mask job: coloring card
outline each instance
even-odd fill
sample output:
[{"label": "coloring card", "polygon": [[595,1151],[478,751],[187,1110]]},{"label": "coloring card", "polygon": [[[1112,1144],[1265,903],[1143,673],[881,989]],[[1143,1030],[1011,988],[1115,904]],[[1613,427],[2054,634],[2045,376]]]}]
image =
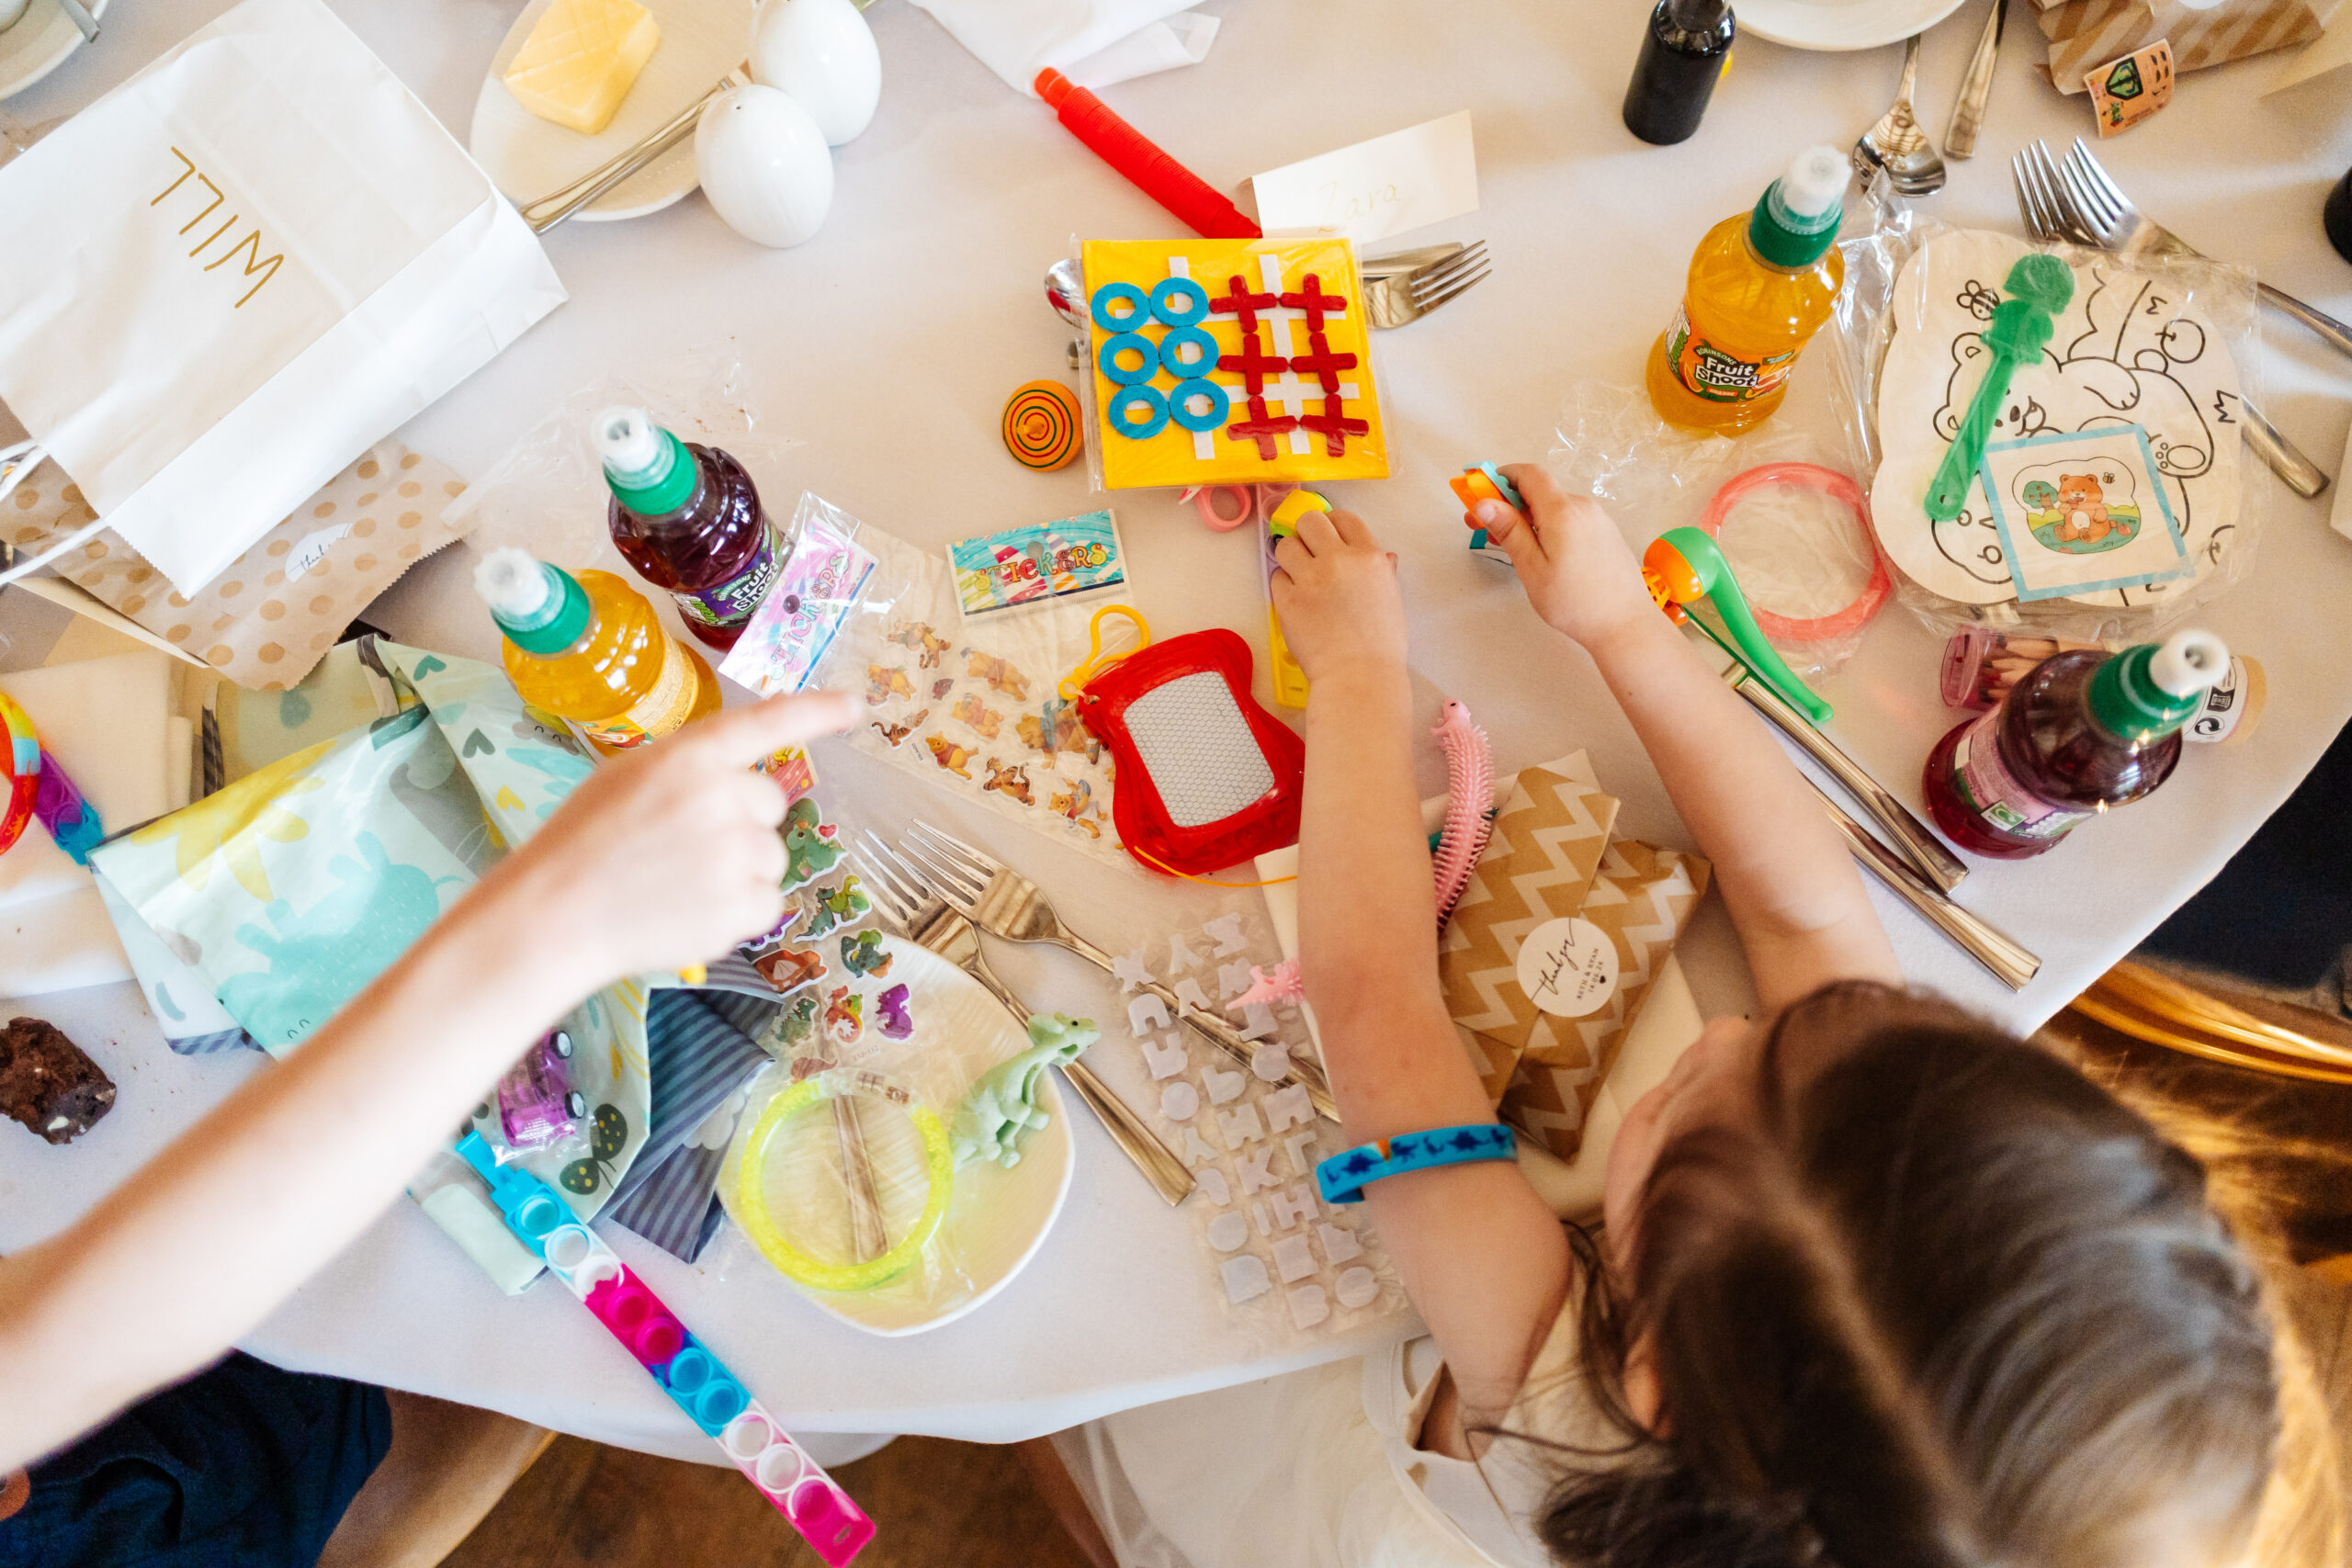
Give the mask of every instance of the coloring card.
[{"label": "coloring card", "polygon": [[[2190,573],[2127,588],[2067,588],[2064,597],[2104,606],[2148,605],[2213,570],[2230,550],[2241,503],[2238,375],[2213,314],[2225,307],[2188,286],[2210,275],[2216,296],[2224,293],[2227,273],[2099,254],[2074,260],[2075,293],[2039,360],[2019,367],[1990,433],[1988,446],[2055,434],[2136,428],[2144,433],[2154,483],[2135,502],[2144,512],[2160,502],[2187,552]],[[1871,512],[1881,544],[1895,565],[1917,583],[1947,599],[1985,605],[2018,598],[2008,549],[1980,480],[1951,523],[1933,523],[1923,509],[1929,484],[1981,381],[1988,355],[1982,340],[2011,265],[2034,248],[2015,236],[1964,230],[1938,235],[1905,262],[1893,293],[1894,331],[1879,378],[1876,419],[1883,456],[1871,491]]]},{"label": "coloring card", "polygon": [[2145,433],[2139,425],[2118,425],[1987,445],[1978,481],[2009,563],[2018,599],[2028,601],[2143,586],[2194,575]]}]

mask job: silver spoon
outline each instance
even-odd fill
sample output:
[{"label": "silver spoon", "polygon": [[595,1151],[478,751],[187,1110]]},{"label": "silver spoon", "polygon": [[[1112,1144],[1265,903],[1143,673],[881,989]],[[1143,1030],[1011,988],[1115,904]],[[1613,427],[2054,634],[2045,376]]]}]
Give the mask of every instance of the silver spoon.
[{"label": "silver spoon", "polygon": [[1880,120],[1857,141],[1850,161],[1866,185],[1874,170],[1884,169],[1895,192],[1907,197],[1926,196],[1939,190],[1946,182],[1946,170],[1933,145],[1914,117],[1912,99],[1922,36],[1916,34],[1906,39],[1903,71],[1896,98]]},{"label": "silver spoon", "polygon": [[[1063,258],[1049,267],[1045,278],[1045,290],[1048,302],[1058,315],[1069,324],[1083,332],[1090,326],[1089,310],[1079,264],[1075,258]],[[1071,369],[1080,368],[1084,361],[1083,340],[1079,338],[1069,344],[1068,360]]]}]

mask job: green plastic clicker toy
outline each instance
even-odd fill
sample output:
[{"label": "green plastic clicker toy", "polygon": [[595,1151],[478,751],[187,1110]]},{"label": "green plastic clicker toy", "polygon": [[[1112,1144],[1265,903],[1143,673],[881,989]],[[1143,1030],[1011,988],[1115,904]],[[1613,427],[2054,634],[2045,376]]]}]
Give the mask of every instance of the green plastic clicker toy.
[{"label": "green plastic clicker toy", "polygon": [[[1832,709],[1807,688],[1767,641],[1755,621],[1730,566],[1713,538],[1696,527],[1677,527],[1655,538],[1643,554],[1642,573],[1653,599],[1672,622],[1692,624],[1738,659],[1818,727],[1832,718]],[[1710,626],[1684,608],[1702,599],[1710,600],[1736,647],[1725,646]]]}]

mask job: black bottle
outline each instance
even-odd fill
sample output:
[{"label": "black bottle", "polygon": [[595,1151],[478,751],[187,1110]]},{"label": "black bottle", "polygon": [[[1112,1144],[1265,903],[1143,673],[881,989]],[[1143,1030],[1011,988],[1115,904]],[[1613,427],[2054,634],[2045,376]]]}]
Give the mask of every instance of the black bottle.
[{"label": "black bottle", "polygon": [[2326,200],[2324,209],[2324,231],[2331,243],[2346,261],[2352,261],[2352,172],[2335,185]]},{"label": "black bottle", "polygon": [[1673,144],[1688,139],[1697,129],[1734,43],[1735,21],[1727,0],[1660,0],[1650,17],[1623,106],[1623,122],[1635,136],[1653,144]]}]

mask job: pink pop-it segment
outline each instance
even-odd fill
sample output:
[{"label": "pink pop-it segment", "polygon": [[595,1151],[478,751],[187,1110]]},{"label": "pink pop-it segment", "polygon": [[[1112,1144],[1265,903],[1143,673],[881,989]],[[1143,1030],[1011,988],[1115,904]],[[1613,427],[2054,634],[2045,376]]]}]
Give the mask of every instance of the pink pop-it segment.
[{"label": "pink pop-it segment", "polygon": [[623,1264],[617,1277],[600,1282],[584,1300],[589,1309],[641,1363],[649,1368],[661,1366],[678,1354],[685,1340],[683,1325]]},{"label": "pink pop-it segment", "polygon": [[763,1409],[753,1403],[719,1435],[718,1445],[831,1568],[848,1563],[876,1533],[876,1526],[783,1430]]}]

